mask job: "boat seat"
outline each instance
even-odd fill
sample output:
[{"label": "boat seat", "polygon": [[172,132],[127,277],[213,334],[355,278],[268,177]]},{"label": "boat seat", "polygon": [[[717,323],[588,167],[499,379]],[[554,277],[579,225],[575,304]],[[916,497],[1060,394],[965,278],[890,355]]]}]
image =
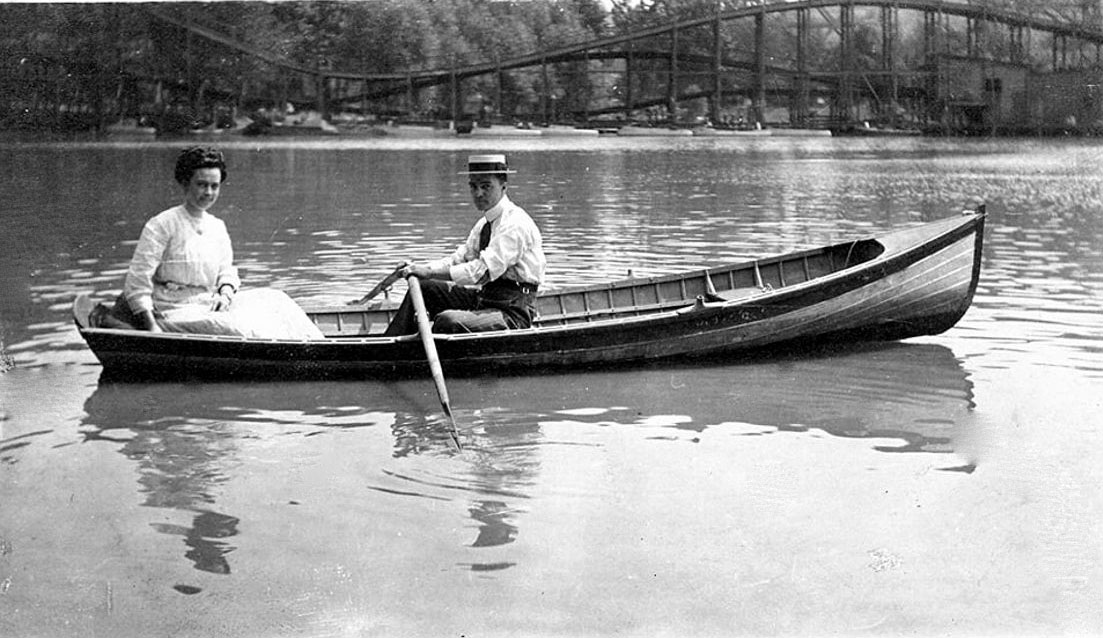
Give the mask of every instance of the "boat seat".
[{"label": "boat seat", "polygon": [[756,287],[746,287],[733,289],[717,291],[706,295],[706,300],[711,301],[732,301],[744,299],[761,294],[765,292],[762,288]]}]

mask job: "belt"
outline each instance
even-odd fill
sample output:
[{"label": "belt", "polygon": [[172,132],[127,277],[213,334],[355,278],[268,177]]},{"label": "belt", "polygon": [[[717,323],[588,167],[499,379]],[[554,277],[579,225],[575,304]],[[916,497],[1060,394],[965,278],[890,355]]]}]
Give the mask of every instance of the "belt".
[{"label": "belt", "polygon": [[500,278],[487,284],[484,288],[494,288],[499,287],[518,291],[524,294],[533,294],[537,292],[538,284],[523,282],[518,282],[501,276]]},{"label": "belt", "polygon": [[171,291],[178,291],[188,289],[197,289],[206,291],[208,287],[201,285],[197,285],[185,284],[172,281],[164,281],[155,279],[151,281],[155,285],[161,286]]}]

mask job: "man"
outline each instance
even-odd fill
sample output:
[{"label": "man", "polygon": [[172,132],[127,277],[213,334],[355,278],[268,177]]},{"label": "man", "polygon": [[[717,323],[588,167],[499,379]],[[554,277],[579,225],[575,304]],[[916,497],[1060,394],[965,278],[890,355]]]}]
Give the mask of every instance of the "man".
[{"label": "man", "polygon": [[[402,275],[419,277],[427,311],[433,322],[433,332],[456,333],[525,328],[530,327],[534,316],[537,288],[543,281],[546,264],[540,232],[532,218],[506,195],[508,175],[517,172],[508,168],[504,154],[470,155],[467,170],[458,174],[468,175],[473,204],[484,214],[475,224],[465,241],[449,256],[435,261],[407,266]],[[384,334],[394,336],[417,333],[417,324],[413,304],[408,294]]]}]

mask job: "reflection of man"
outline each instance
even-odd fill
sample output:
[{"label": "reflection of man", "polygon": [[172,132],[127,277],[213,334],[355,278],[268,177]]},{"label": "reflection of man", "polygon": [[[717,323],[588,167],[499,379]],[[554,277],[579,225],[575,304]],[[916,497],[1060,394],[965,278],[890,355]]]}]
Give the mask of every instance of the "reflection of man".
[{"label": "reflection of man", "polygon": [[502,545],[513,542],[517,533],[517,527],[509,522],[509,516],[512,512],[505,503],[498,501],[480,501],[477,507],[469,508],[470,516],[481,523],[477,536],[471,547],[486,547]]},{"label": "reflection of man", "polygon": [[[424,300],[435,332],[452,333],[524,328],[530,327],[534,316],[537,288],[543,281],[546,264],[540,232],[532,218],[506,195],[508,168],[504,154],[470,155],[468,165],[469,185],[474,206],[484,214],[475,224],[465,241],[450,256],[427,263],[407,265],[402,275],[421,278]],[[408,294],[384,335],[393,336],[417,333],[417,325],[412,302]]]},{"label": "reflection of man", "polygon": [[229,574],[231,570],[225,555],[233,551],[234,547],[216,539],[228,538],[237,535],[238,518],[211,511],[200,511],[193,520],[193,525],[188,528],[167,524],[153,524],[154,529],[162,533],[184,535],[185,543],[190,549],[185,553],[185,557],[192,561],[196,569],[217,574]]}]

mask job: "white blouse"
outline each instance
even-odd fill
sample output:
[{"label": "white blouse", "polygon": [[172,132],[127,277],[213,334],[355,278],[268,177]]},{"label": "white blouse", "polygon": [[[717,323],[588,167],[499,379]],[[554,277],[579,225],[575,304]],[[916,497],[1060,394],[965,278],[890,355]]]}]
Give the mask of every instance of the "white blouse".
[{"label": "white blouse", "polygon": [[210,305],[220,285],[229,284],[236,290],[241,286],[237,271],[233,264],[233,254],[231,241],[223,221],[204,211],[200,217],[191,216],[182,204],[159,213],[145,224],[129,267],[124,286],[124,294],[135,313],[154,309],[163,310],[188,305]]}]

